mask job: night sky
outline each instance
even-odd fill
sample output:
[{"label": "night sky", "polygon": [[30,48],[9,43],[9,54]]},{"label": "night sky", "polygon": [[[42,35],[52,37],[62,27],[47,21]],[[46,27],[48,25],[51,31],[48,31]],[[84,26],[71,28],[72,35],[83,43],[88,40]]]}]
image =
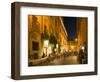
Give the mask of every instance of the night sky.
[{"label": "night sky", "polygon": [[76,21],[76,17],[63,17],[64,21],[63,21],[68,34],[68,40],[74,40],[77,36]]}]

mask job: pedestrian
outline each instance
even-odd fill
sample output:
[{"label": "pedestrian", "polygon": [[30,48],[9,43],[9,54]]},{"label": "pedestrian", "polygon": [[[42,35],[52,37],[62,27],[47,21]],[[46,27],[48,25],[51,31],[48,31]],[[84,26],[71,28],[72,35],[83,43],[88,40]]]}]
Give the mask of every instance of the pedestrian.
[{"label": "pedestrian", "polygon": [[83,50],[81,49],[79,50],[78,59],[79,63],[82,64],[83,52]]}]

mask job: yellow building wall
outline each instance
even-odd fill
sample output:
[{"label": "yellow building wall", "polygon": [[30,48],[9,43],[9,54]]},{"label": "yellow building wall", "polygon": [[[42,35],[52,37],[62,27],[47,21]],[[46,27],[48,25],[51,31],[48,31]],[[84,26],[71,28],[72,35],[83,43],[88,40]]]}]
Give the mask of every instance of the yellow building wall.
[{"label": "yellow building wall", "polygon": [[[53,16],[34,16],[30,15],[29,17],[28,15],[28,27],[29,41],[28,39],[29,43],[28,42],[29,50],[29,55],[34,55],[34,53],[38,53],[38,58],[41,58],[43,54],[43,41],[41,41],[41,34],[45,32],[46,31],[49,36],[52,34],[56,37],[57,41],[61,46],[62,48],[63,46],[63,49],[67,50],[67,46],[68,48],[67,43],[67,35],[66,37],[67,32],[66,30],[65,32],[64,26],[61,22],[61,21],[60,17],[55,16],[51,17]],[[32,48],[32,41],[38,42],[39,44],[39,50],[37,51],[33,51]],[[66,32],[66,34],[64,33]]]},{"label": "yellow building wall", "polygon": [[[38,58],[42,57],[41,56],[41,40],[40,27],[40,23],[39,25],[38,20],[36,16],[34,16],[35,17],[33,22],[32,21],[32,18],[33,16],[29,15],[31,16],[28,16],[28,40],[29,38],[28,42],[29,54],[30,55],[34,55],[34,53],[38,53]],[[32,50],[32,41],[40,43],[39,44],[39,50]],[[33,23],[33,27],[32,24],[32,23]],[[35,18],[36,18],[36,19],[35,20]],[[35,22],[34,23],[34,21],[35,21]],[[34,46],[34,45],[33,44],[33,46]]]},{"label": "yellow building wall", "polygon": [[87,26],[88,19],[86,18],[78,18],[78,24],[77,25],[78,29],[77,27],[78,31],[78,43],[79,49],[82,44],[83,46],[85,42],[87,45],[88,41],[87,43],[88,39],[87,41],[88,35],[88,24]]}]

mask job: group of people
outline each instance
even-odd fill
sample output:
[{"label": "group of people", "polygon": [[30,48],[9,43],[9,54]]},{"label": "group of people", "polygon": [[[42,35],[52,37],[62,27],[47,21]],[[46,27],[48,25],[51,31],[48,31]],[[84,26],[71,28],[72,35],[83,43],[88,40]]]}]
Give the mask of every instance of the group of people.
[{"label": "group of people", "polygon": [[[78,59],[79,64],[87,64],[87,55],[88,57],[87,50],[87,49],[84,45],[84,50],[80,48],[78,52],[75,52],[71,53],[73,52],[68,52],[66,51],[62,53],[59,53],[55,52],[48,55],[48,62],[53,61],[56,57],[56,59],[63,58],[61,57],[66,58],[68,56],[73,56],[73,55],[77,56],[77,61]],[[47,55],[43,53],[42,59],[43,58],[47,56]]]}]

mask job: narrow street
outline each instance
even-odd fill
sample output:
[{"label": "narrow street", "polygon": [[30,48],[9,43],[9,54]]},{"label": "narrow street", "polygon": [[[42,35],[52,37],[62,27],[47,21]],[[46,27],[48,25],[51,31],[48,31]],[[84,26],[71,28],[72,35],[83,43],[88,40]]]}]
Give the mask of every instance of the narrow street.
[{"label": "narrow street", "polygon": [[87,42],[88,36],[87,38],[88,32],[87,27],[88,21],[86,17],[71,17],[53,16],[43,16],[33,15],[29,15],[28,18],[28,46],[28,66],[43,66],[56,65],[60,65],[83,64],[87,64],[88,62],[88,54],[87,50],[88,46]]},{"label": "narrow street", "polygon": [[53,62],[52,60],[52,63],[60,65],[60,64],[64,65],[62,64],[78,64],[77,56],[65,56],[67,57],[55,58]]},{"label": "narrow street", "polygon": [[82,54],[84,55],[84,58],[80,57],[79,54],[69,53],[71,54],[65,53],[61,54],[52,54],[43,58],[34,60],[31,61],[30,66],[43,66],[56,65],[70,65],[75,64],[73,65],[78,64],[87,64],[87,57],[85,57],[86,54]]},{"label": "narrow street", "polygon": [[70,56],[64,56],[56,58],[54,58],[54,60],[46,63],[43,65],[47,64],[45,65],[64,65],[75,64],[79,64],[77,57],[77,56],[72,55]]},{"label": "narrow street", "polygon": [[49,56],[46,60],[42,60],[42,63],[37,64],[39,65],[33,65],[36,66],[43,66],[56,65],[68,65],[75,64],[79,64],[77,55],[71,55],[67,56],[60,56],[52,58],[49,58]]}]

